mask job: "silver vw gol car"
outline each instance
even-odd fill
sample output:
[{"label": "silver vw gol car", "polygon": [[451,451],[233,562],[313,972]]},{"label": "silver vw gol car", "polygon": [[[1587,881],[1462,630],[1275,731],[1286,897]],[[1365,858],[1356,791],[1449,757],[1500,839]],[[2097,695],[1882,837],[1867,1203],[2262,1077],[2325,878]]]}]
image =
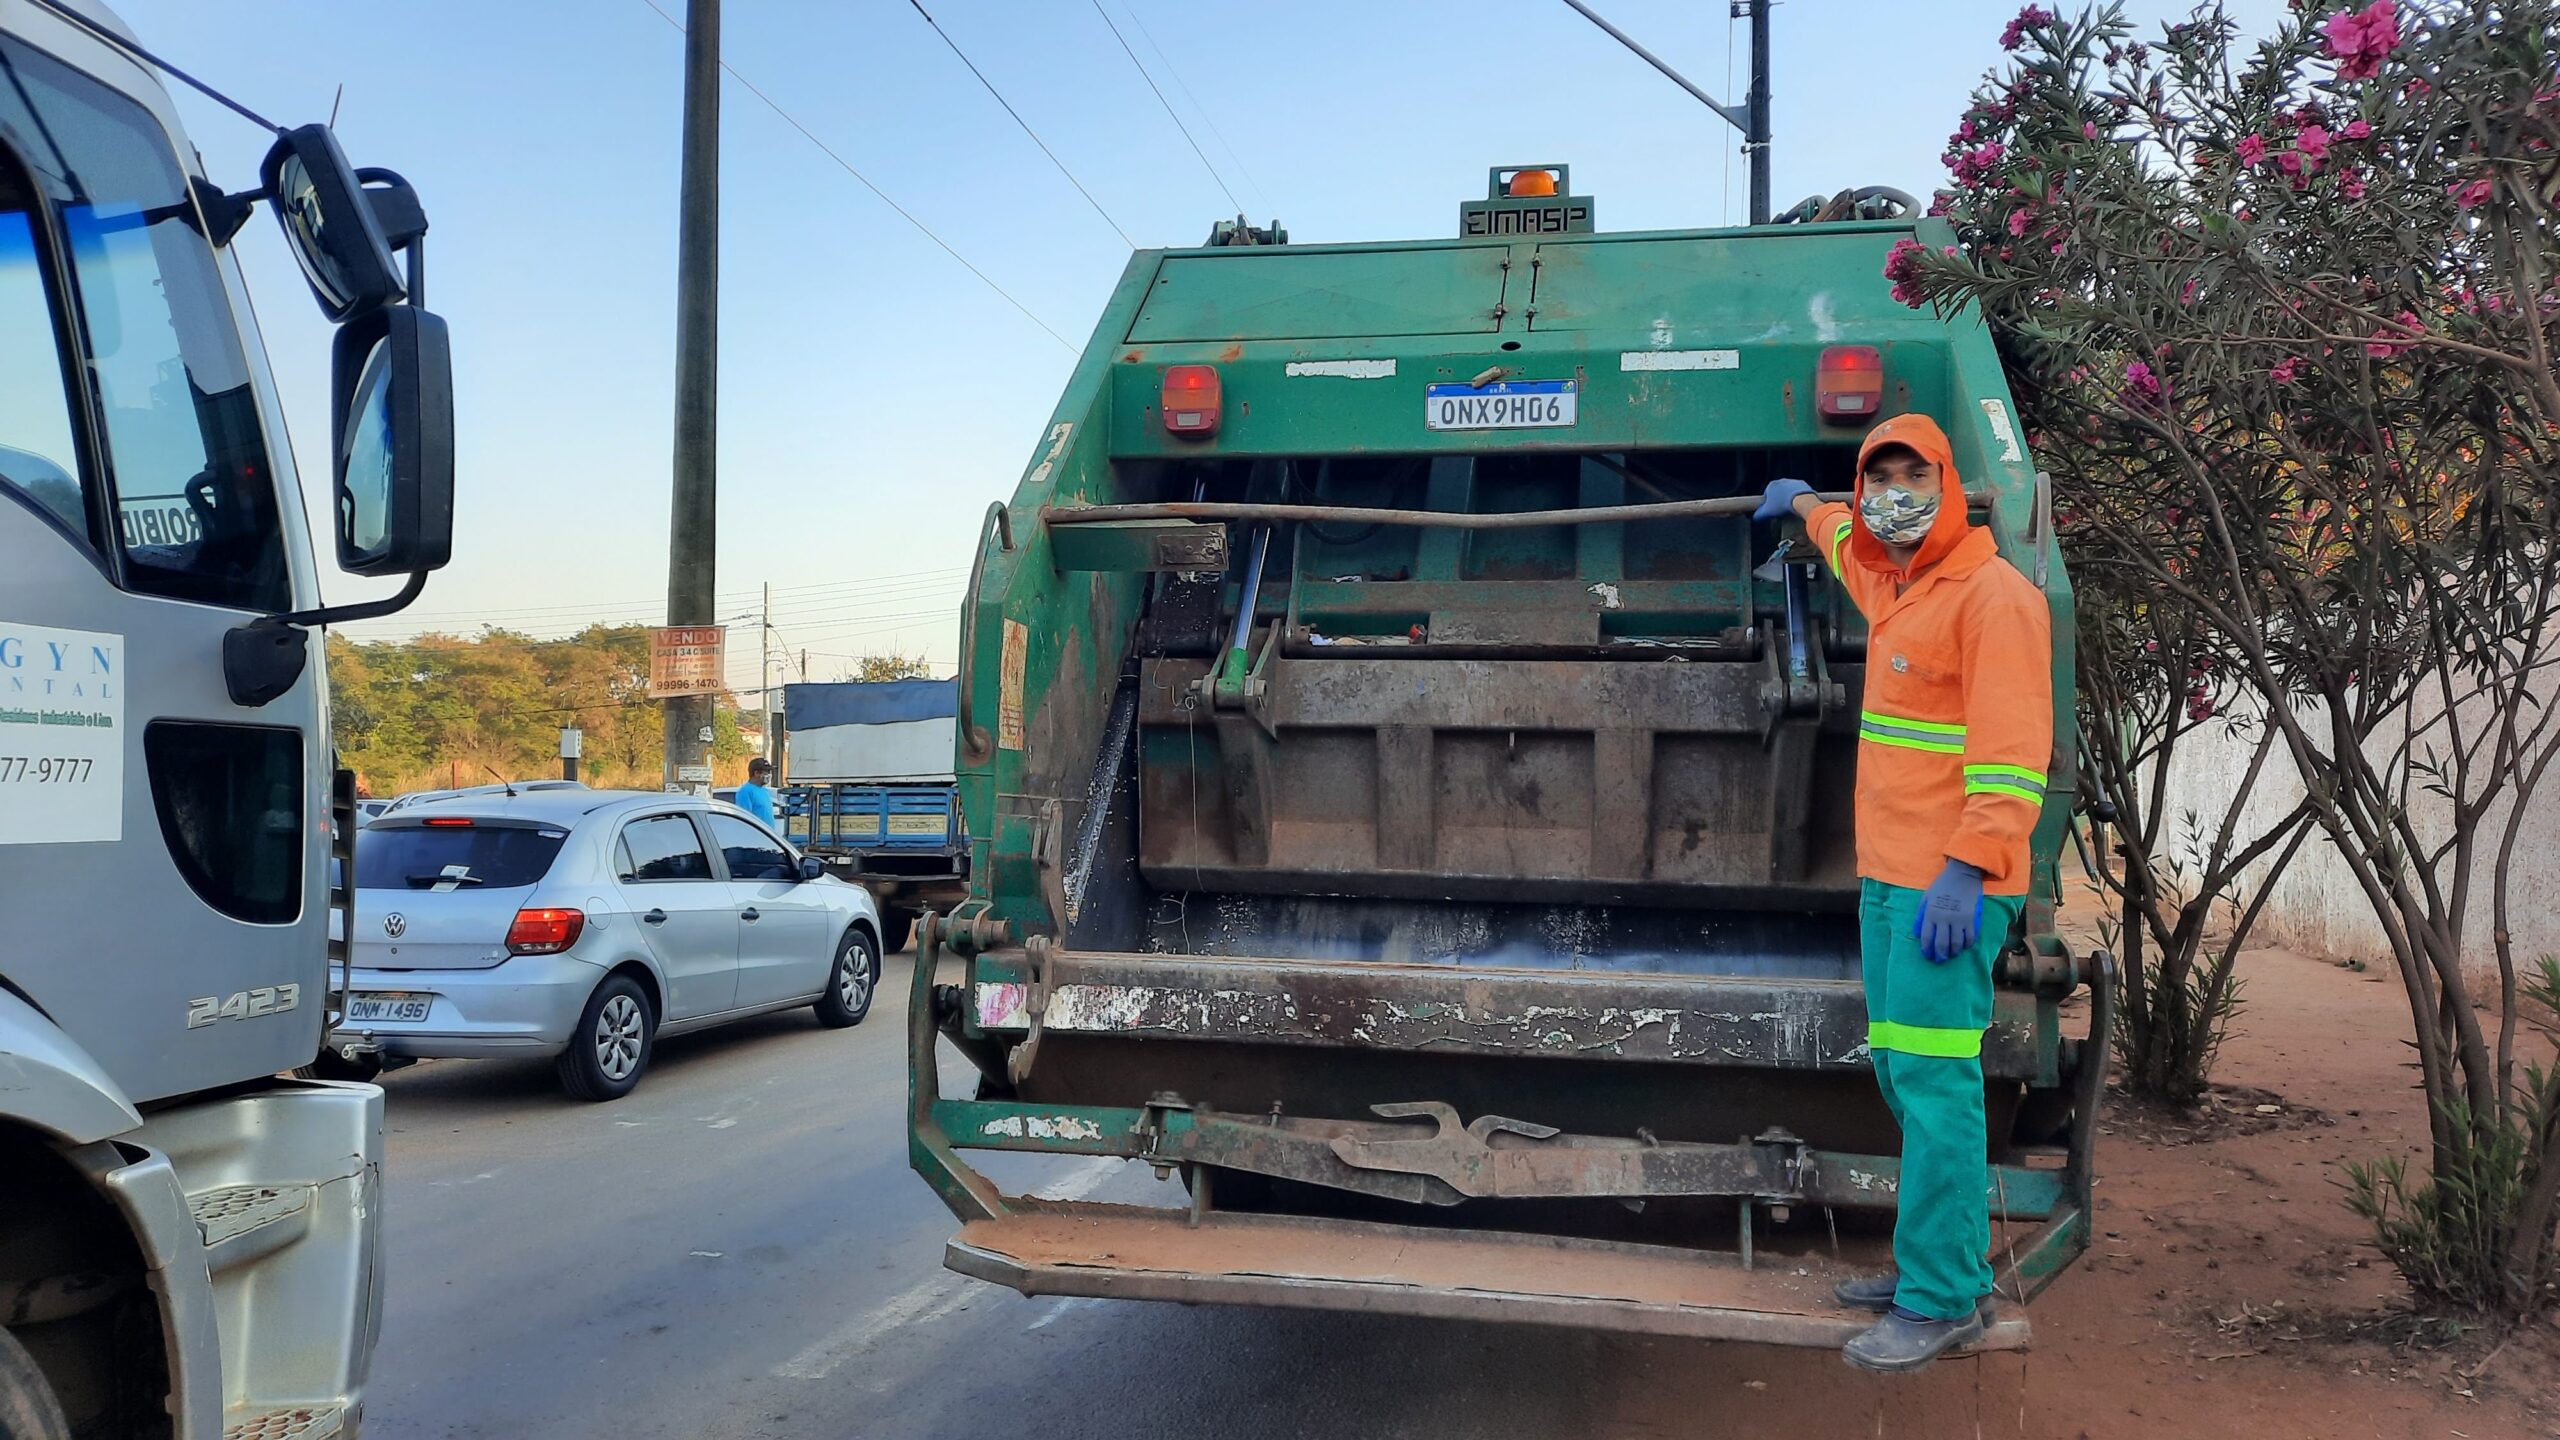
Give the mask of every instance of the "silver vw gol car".
[{"label": "silver vw gol car", "polygon": [[866,1016],[881,975],[878,913],[864,888],[836,880],[736,807],[682,795],[566,789],[473,795],[426,802],[385,814],[356,835],[353,967],[341,1021],[328,1037],[318,1072],[353,1079],[414,1058],[555,1056],[561,1084],[575,1098],[610,1101],[631,1091],[649,1063],[655,1038],[803,1005],[828,1027],[853,1026]]}]

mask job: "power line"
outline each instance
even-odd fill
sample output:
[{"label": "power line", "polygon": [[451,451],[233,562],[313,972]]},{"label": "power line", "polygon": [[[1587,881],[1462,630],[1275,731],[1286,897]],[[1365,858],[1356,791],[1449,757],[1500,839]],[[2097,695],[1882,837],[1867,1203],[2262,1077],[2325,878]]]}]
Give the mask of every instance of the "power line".
[{"label": "power line", "polygon": [[1157,55],[1178,88],[1192,104],[1224,151],[1237,166],[1240,174],[1268,208],[1270,198],[1246,165],[1239,152],[1223,134],[1212,113],[1187,86],[1169,55],[1146,27],[1134,0],[1124,0],[1129,17]]},{"label": "power line", "polygon": [[[1072,354],[1077,348],[988,275],[897,202],[753,82],[723,59],[721,68],[876,197]],[[681,34],[685,27],[658,4],[657,0],[641,1]]]},{"label": "power line", "polygon": [[1134,251],[1138,244],[1055,153],[921,4],[919,0],[910,0],[910,4],[987,91],[1088,203],[1120,236]]},{"label": "power line", "polygon": [[1179,115],[1173,108],[1099,0],[1092,0],[1093,7],[1165,110],[1239,215],[1244,212],[1244,207],[1224,180]]}]

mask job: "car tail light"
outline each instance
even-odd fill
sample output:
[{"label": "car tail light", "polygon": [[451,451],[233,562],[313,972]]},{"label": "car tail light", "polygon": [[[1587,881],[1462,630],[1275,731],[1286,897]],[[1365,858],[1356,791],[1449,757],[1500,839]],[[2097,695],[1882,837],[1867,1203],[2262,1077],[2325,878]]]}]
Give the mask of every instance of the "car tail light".
[{"label": "car tail light", "polygon": [[459,817],[437,817],[423,819],[423,826],[434,828],[470,828],[474,823],[471,819]]},{"label": "car tail light", "polygon": [[1820,353],[1817,370],[1816,397],[1818,414],[1828,421],[1859,421],[1873,418],[1881,407],[1884,378],[1880,348],[1866,345],[1830,346]]},{"label": "car tail light", "polygon": [[575,909],[527,907],[517,911],[506,938],[506,947],[512,955],[559,953],[570,948],[583,933],[584,913]]},{"label": "car tail light", "polygon": [[1164,428],[1172,434],[1206,438],[1215,434],[1219,426],[1222,395],[1220,372],[1212,365],[1178,365],[1167,368],[1162,379],[1161,411]]}]

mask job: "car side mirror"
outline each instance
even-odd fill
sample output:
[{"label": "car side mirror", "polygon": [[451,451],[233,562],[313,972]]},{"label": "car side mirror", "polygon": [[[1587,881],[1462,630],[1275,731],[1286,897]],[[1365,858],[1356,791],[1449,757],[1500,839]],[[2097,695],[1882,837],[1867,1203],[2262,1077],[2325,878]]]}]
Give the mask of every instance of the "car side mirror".
[{"label": "car side mirror", "polygon": [[362,576],[418,573],[442,567],[451,558],[454,464],[451,357],[446,323],[434,314],[403,305],[380,309],[339,329],[333,352],[333,391],[337,409],[333,460],[338,559],[341,569]]},{"label": "car side mirror", "polygon": [[335,324],[405,299],[407,289],[372,203],[363,194],[362,184],[327,125],[309,124],[280,132],[262,164],[262,179],[287,240],[325,316]]},{"label": "car side mirror", "polygon": [[813,856],[801,856],[798,862],[798,877],[803,882],[814,881],[823,877],[826,868],[823,861]]}]

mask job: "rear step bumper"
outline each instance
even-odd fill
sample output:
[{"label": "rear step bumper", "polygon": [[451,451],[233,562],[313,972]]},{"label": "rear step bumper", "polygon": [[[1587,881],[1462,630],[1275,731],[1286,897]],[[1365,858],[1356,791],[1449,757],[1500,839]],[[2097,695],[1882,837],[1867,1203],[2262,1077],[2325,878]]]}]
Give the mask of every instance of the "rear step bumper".
[{"label": "rear step bumper", "polygon": [[[969,1222],[946,1246],[946,1267],[1026,1294],[1307,1308],[1558,1326],[1798,1347],[1838,1347],[1873,1323],[1875,1316],[1839,1308],[1830,1290],[1850,1270],[1826,1257],[1764,1254],[1748,1271],[1732,1256],[1670,1248],[1485,1232],[1455,1232],[1362,1222],[1212,1212],[1195,1226],[1184,1212],[1100,1204],[1017,1201],[1007,1215]],[[2031,1327],[2017,1306],[1994,1308],[1982,1340],[1967,1351],[2025,1350]]]}]

